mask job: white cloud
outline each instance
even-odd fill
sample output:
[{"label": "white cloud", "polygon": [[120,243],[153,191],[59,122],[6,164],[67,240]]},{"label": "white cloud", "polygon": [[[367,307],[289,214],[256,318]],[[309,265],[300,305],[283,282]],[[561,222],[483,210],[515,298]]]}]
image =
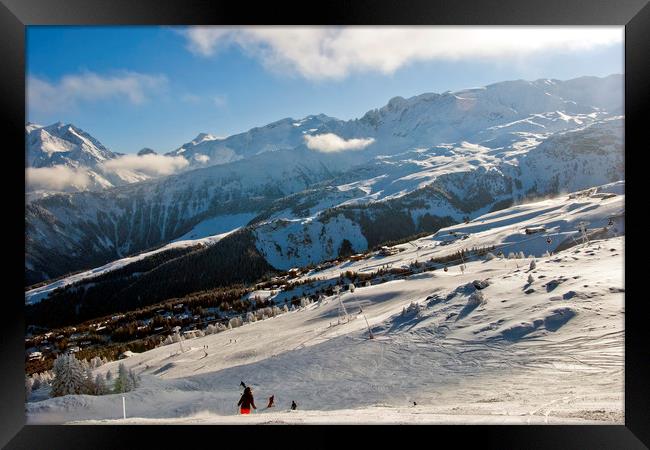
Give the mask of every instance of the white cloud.
[{"label": "white cloud", "polygon": [[199,162],[204,164],[208,162],[210,159],[210,157],[206,155],[197,153],[197,154],[194,155],[194,159]]},{"label": "white cloud", "polygon": [[324,152],[338,152],[350,150],[361,150],[374,142],[373,138],[350,139],[346,140],[333,133],[325,133],[327,134],[311,135],[304,135],[307,147],[313,150]]},{"label": "white cloud", "polygon": [[486,58],[511,58],[552,51],[580,51],[602,46],[623,43],[623,27],[441,27],[288,27],[268,26],[246,27],[199,26],[186,29],[183,33],[192,52],[204,56],[209,56],[221,49],[234,45],[241,47],[248,54],[258,59],[270,70],[283,73],[295,73],[309,79],[342,79],[354,72],[366,72],[373,71],[388,74],[411,62],[427,60],[448,60]]},{"label": "white cloud", "polygon": [[182,156],[170,156],[150,154],[140,156],[136,155],[126,155],[104,162],[101,166],[103,170],[111,172],[122,170],[135,170],[153,176],[160,176],[169,175],[189,165],[187,160]]},{"label": "white cloud", "polygon": [[86,170],[82,168],[81,169],[71,168],[61,165],[57,165],[52,167],[36,168],[26,168],[26,183],[29,191],[38,190],[43,190],[64,191],[70,188],[77,190],[82,190],[88,187],[92,181]]},{"label": "white cloud", "polygon": [[167,79],[162,75],[149,75],[132,72],[124,72],[114,75],[101,75],[91,72],[86,72],[79,74],[63,76],[58,82],[53,83],[34,76],[27,77],[27,93],[28,107],[33,110],[49,112],[65,110],[82,102],[102,100],[113,98],[123,98],[133,104],[141,104],[152,94],[157,92],[166,85]]}]

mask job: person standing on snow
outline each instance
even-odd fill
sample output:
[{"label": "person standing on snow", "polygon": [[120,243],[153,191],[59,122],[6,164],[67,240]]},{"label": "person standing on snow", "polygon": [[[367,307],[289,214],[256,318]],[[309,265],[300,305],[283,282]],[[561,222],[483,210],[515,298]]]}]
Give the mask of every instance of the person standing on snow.
[{"label": "person standing on snow", "polygon": [[251,387],[246,387],[237,405],[240,406],[240,414],[250,414],[251,410],[251,407],[256,410],[257,409],[254,400]]},{"label": "person standing on snow", "polygon": [[297,408],[297,403],[296,405],[295,401],[292,401],[291,410],[296,410]]},{"label": "person standing on snow", "polygon": [[275,406],[274,401],[274,395],[272,395],[269,399],[267,408],[270,408]]}]

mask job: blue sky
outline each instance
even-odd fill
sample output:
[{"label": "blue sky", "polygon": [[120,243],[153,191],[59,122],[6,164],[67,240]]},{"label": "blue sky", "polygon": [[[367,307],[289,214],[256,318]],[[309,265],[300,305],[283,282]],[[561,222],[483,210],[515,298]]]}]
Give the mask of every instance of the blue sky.
[{"label": "blue sky", "polygon": [[392,97],[476,87],[504,80],[549,78],[566,79],[584,75],[603,76],[624,71],[623,27],[557,29],[516,27],[507,30],[492,28],[477,29],[441,27],[406,27],[391,29],[384,27],[342,29],[258,27],[248,28],[200,27],[58,27],[30,26],[27,31],[27,120],[45,125],[59,121],[72,123],[90,133],[115,152],[133,153],[146,146],[165,153],[192,139],[201,131],[224,137],[286,117],[300,118],[317,112],[344,119],[360,117],[368,110],[382,106]]}]

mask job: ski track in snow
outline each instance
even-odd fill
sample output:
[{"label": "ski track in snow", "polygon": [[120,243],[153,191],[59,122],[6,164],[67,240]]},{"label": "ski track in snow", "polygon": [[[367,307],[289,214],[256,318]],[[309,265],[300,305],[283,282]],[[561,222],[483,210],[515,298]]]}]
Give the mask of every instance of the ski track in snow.
[{"label": "ski track in snow", "polygon": [[[337,326],[339,302],[331,297],[291,312],[216,334],[185,341],[183,354],[175,343],[124,359],[127,368],[133,368],[142,376],[142,387],[126,394],[127,420],[121,419],[121,395],[60,397],[27,404],[28,423],[82,423],[86,424],[149,423],[203,424],[220,423],[592,423],[623,423],[623,378],[624,358],[622,236],[574,247],[537,261],[537,268],[529,272],[529,260],[469,261],[463,274],[454,266],[447,272],[439,270],[354,290],[341,296],[354,320]],[[249,417],[235,415],[241,379],[253,387],[259,411]],[[486,301],[464,315],[473,279],[488,279],[490,285],[482,290]],[[401,311],[413,301],[420,302],[421,312],[401,317]],[[356,305],[361,305],[376,338],[370,341],[363,315],[355,316]],[[95,373],[116,372],[118,361],[96,368]],[[262,410],[269,395],[275,395],[278,410]],[[524,295],[528,274],[534,275],[533,293]],[[294,399],[298,403],[299,411],[284,411]],[[550,280],[561,281],[551,291],[544,286]],[[568,319],[556,311],[573,311]],[[203,345],[208,345],[208,356],[204,358]],[[425,301],[432,292],[439,296]]]}]

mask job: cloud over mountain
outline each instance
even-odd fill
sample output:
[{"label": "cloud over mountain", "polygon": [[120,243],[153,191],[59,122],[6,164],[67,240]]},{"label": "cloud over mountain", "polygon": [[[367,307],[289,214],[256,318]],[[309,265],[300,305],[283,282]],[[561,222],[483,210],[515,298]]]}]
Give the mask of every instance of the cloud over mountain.
[{"label": "cloud over mountain", "polygon": [[361,150],[374,142],[375,138],[364,138],[344,139],[333,133],[324,133],[326,134],[312,135],[306,135],[305,139],[307,147],[313,150],[324,152],[338,152],[350,150]]}]

